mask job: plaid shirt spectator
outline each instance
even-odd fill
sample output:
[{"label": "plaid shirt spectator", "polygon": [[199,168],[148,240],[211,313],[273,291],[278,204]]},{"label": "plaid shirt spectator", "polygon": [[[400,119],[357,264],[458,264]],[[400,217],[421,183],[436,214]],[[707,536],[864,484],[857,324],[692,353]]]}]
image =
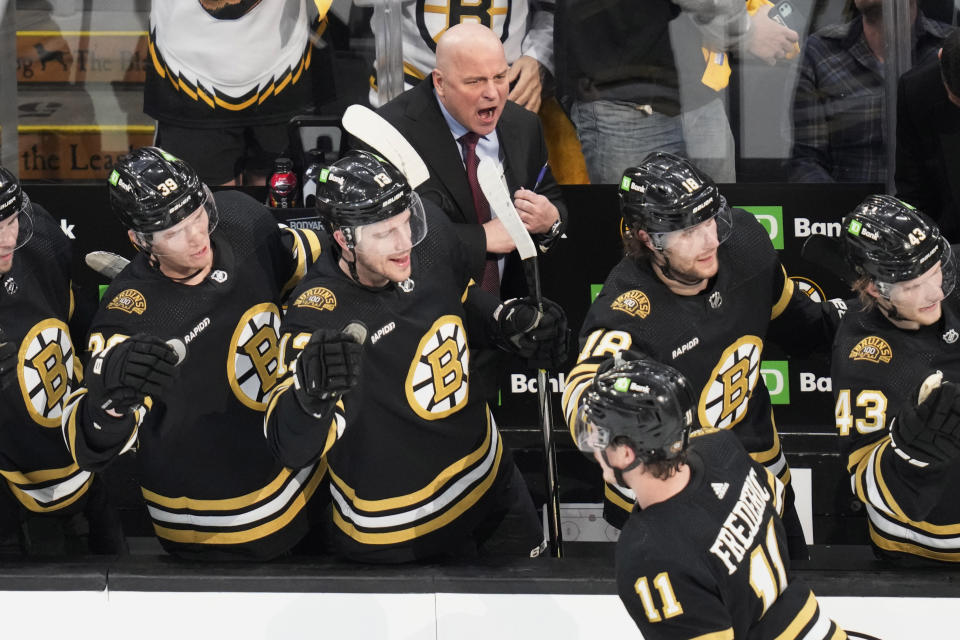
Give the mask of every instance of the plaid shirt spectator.
[{"label": "plaid shirt spectator", "polygon": [[[885,183],[887,173],[885,143],[885,112],[883,63],[875,58],[864,37],[862,20],[859,16],[846,24],[827,26],[808,38],[800,67],[793,108],[794,140],[789,169],[790,180],[796,182],[850,182]],[[913,35],[913,64],[921,64],[936,57],[942,39],[948,35],[953,27],[918,14]]]}]

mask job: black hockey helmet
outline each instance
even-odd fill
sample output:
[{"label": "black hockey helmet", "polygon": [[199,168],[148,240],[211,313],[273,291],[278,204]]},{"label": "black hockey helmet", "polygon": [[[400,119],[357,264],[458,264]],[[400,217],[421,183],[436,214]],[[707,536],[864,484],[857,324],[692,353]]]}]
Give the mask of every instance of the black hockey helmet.
[{"label": "black hockey helmet", "polygon": [[851,268],[860,276],[868,276],[880,286],[881,294],[888,296],[883,286],[915,279],[924,274],[940,262],[945,296],[952,290],[956,279],[956,269],[949,242],[942,236],[938,227],[929,217],[909,204],[889,195],[869,195],[842,222],[844,255]]},{"label": "black hockey helmet", "polygon": [[607,448],[619,436],[627,437],[631,442],[639,460],[645,462],[655,458],[672,459],[685,450],[696,413],[696,401],[693,391],[685,377],[672,367],[649,359],[623,360],[619,355],[602,363],[578,411],[573,430],[579,450],[590,453]]},{"label": "black hockey helmet", "polygon": [[216,225],[217,215],[215,203],[211,192],[187,163],[157,147],[144,147],[134,150],[120,159],[108,179],[111,206],[126,227],[140,234],[152,234],[172,227],[202,207],[206,209],[209,219],[211,232]]},{"label": "black hockey helmet", "polygon": [[4,232],[12,223],[14,217],[17,221],[17,233],[12,249],[20,248],[27,243],[33,234],[33,209],[30,199],[22,189],[16,177],[5,167],[0,166],[0,247],[7,250],[11,249],[10,242],[4,242]]},{"label": "black hockey helmet", "polygon": [[[420,242],[426,234],[426,223],[422,203],[417,193],[413,191],[404,175],[388,161],[370,152],[357,150],[350,152],[327,168],[320,171],[317,177],[316,210],[331,234],[339,229],[344,235],[349,248],[364,252],[363,227],[387,220],[410,209],[410,238],[411,246]],[[365,243],[372,249],[372,243]]]},{"label": "black hockey helmet", "polygon": [[716,218],[718,225],[718,239],[721,243],[728,237],[732,226],[732,216],[728,205],[711,178],[702,172],[687,159],[665,152],[653,152],[646,156],[639,166],[627,168],[622,177],[619,190],[620,210],[625,226],[630,230],[644,230],[653,237],[657,234],[664,234],[696,226],[712,218]]}]

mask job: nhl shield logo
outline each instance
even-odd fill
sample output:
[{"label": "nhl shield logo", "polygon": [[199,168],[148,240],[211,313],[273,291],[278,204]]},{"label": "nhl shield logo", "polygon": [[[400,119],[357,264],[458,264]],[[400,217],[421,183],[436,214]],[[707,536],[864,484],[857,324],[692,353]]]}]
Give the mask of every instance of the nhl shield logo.
[{"label": "nhl shield logo", "polygon": [[227,272],[218,269],[211,272],[209,277],[216,282],[221,284],[225,282],[228,278]]},{"label": "nhl shield logo", "polygon": [[411,277],[401,282],[396,285],[405,293],[409,293],[413,291],[415,287],[415,282]]},{"label": "nhl shield logo", "polygon": [[708,301],[709,304],[712,309],[718,309],[722,304],[722,297],[719,291],[715,291],[709,296]]},{"label": "nhl shield logo", "polygon": [[329,310],[334,310],[337,305],[337,300],[335,294],[329,289],[322,287],[313,287],[300,295],[294,303],[295,307],[310,308],[318,311]]},{"label": "nhl shield logo", "polygon": [[436,42],[449,27],[465,22],[474,22],[479,23],[493,30],[503,43],[509,37],[510,19],[510,10],[513,0],[417,0],[415,12],[418,29],[423,41],[432,51],[436,52]]},{"label": "nhl shield logo", "polygon": [[849,354],[849,358],[853,360],[861,360],[876,363],[889,363],[892,358],[892,350],[887,342],[878,336],[869,336],[856,344]]},{"label": "nhl shield logo", "polygon": [[12,277],[4,278],[3,283],[4,288],[9,295],[14,295],[18,290],[18,286],[15,281]]},{"label": "nhl shield logo", "polygon": [[960,335],[955,329],[951,329],[944,333],[942,337],[943,341],[949,344],[955,343]]},{"label": "nhl shield logo", "polygon": [[135,289],[126,289],[117,294],[107,306],[108,310],[118,310],[125,313],[141,315],[145,312],[147,305],[145,298],[140,292]]},{"label": "nhl shield logo", "polygon": [[649,299],[646,294],[638,290],[630,290],[618,296],[611,305],[611,309],[622,312],[635,317],[646,318],[649,314],[651,310],[651,305]]}]

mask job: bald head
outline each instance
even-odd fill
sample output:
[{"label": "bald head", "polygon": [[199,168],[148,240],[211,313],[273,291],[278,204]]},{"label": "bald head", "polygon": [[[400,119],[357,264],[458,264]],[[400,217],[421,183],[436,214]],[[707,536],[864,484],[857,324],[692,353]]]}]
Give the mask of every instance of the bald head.
[{"label": "bald head", "polygon": [[487,27],[474,22],[458,24],[446,30],[437,42],[436,55],[436,67],[443,71],[449,71],[451,67],[457,65],[459,60],[465,56],[475,55],[479,53],[503,56],[505,65],[506,61],[502,45],[497,35]]},{"label": "bald head", "polygon": [[447,30],[438,41],[436,52],[436,66],[433,77],[436,94],[449,113],[461,124],[469,130],[484,136],[494,130],[501,115],[509,88],[506,75],[509,69],[502,44],[496,34],[488,28],[477,23],[461,23]]}]

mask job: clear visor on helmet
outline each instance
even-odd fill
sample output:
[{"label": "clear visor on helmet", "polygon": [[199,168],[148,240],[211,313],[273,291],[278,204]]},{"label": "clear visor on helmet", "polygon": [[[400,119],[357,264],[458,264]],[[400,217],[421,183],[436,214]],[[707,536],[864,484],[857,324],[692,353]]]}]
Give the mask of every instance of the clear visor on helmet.
[{"label": "clear visor on helmet", "polygon": [[141,245],[146,246],[154,256],[166,256],[191,255],[203,250],[209,243],[209,236],[217,226],[218,220],[218,212],[212,192],[207,186],[203,185],[206,196],[204,203],[193,212],[171,227],[163,230],[151,233],[137,233],[137,237]]},{"label": "clear visor on helmet", "polygon": [[691,227],[675,231],[650,234],[652,242],[659,250],[676,251],[682,251],[688,249],[694,252],[711,245],[717,246],[725,241],[730,235],[732,231],[732,213],[725,200],[721,196],[721,206],[715,215]]},{"label": "clear visor on helmet", "polygon": [[919,308],[926,307],[941,301],[952,292],[956,282],[957,272],[956,261],[952,255],[951,248],[947,241],[943,239],[941,260],[935,264],[926,272],[915,278],[895,283],[876,282],[877,288],[880,294],[895,306],[907,308]]},{"label": "clear visor on helmet", "polygon": [[592,453],[597,450],[604,450],[610,443],[610,431],[595,424],[591,418],[591,414],[588,403],[584,403],[578,409],[572,429],[577,447],[583,452]]},{"label": "clear visor on helmet", "polygon": [[423,205],[418,195],[414,191],[411,195],[410,207],[398,214],[384,220],[353,228],[355,252],[371,255],[388,256],[407,252],[422,241],[426,235],[427,227]]},{"label": "clear visor on helmet", "polygon": [[23,193],[21,206],[17,212],[0,221],[0,255],[7,254],[24,246],[32,237],[34,230],[32,215],[33,211],[32,205],[26,193]]}]

